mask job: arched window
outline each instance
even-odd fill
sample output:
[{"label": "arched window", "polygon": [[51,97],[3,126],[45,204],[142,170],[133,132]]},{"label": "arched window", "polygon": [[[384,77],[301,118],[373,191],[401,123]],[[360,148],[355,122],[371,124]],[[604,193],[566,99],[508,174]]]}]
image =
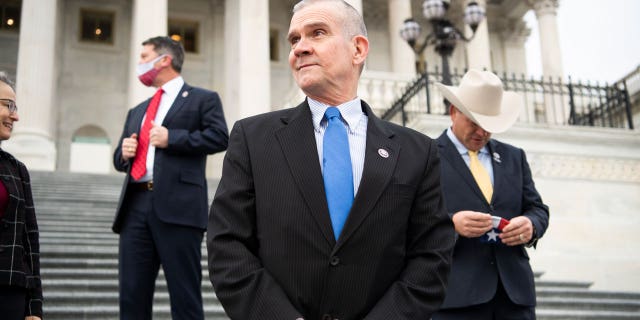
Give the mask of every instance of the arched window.
[{"label": "arched window", "polygon": [[109,173],[111,166],[111,149],[110,142],[106,133],[103,129],[94,125],[86,125],[75,131],[72,137],[70,153],[70,171],[74,172],[97,173],[105,174]]}]

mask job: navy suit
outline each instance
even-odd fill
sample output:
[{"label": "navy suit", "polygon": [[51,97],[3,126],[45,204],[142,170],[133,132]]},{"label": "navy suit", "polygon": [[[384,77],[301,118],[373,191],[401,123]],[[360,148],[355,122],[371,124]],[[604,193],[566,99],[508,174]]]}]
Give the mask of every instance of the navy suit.
[{"label": "navy suit", "polygon": [[[453,143],[446,134],[446,130],[437,140],[441,158],[441,181],[447,209],[450,215],[463,210],[479,211],[502,217],[508,220],[521,215],[525,216],[531,220],[536,230],[534,237],[539,238],[546,232],[549,217],[548,208],[543,202],[535,188],[530,169],[523,150],[507,144],[491,139],[487,145],[491,154],[494,177],[494,190],[491,202],[487,202],[464,161]],[[468,238],[459,236],[456,242],[447,292],[442,308],[459,308],[485,303],[494,298],[500,281],[509,299],[517,305],[535,306],[536,300],[533,274],[526,249],[523,245],[511,246],[483,243],[477,238]]]},{"label": "navy suit", "polygon": [[219,299],[231,319],[290,320],[302,317],[307,320],[333,319],[352,320],[424,319],[437,309],[443,299],[454,236],[452,224],[444,208],[439,185],[439,162],[435,142],[422,134],[378,119],[363,101],[362,108],[368,117],[364,168],[358,191],[339,239],[335,240],[327,205],[310,109],[306,101],[296,108],[277,111],[237,121],[231,133],[229,147],[224,161],[222,177],[211,208],[207,236],[210,277]]},{"label": "navy suit", "polygon": [[[168,283],[174,319],[202,319],[200,250],[203,234],[206,229],[208,208],[208,197],[205,171],[207,155],[226,150],[228,140],[228,133],[221,102],[217,93],[184,84],[161,124],[168,129],[168,147],[156,148],[153,166],[153,191],[140,191],[133,188],[130,172],[132,160],[122,161],[121,145],[123,139],[139,132],[150,98],[129,111],[119,144],[114,153],[114,165],[116,169],[127,173],[123,186],[112,230],[120,235],[120,272],[121,318],[146,318],[151,311],[151,302],[148,296],[153,296],[153,286],[161,263]],[[137,300],[136,294],[145,296],[144,301]]]}]

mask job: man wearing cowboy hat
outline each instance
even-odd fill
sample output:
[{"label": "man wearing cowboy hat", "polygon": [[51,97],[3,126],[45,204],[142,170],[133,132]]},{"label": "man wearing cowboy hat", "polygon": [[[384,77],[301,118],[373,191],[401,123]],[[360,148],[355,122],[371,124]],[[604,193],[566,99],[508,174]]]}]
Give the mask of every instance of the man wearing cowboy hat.
[{"label": "man wearing cowboy hat", "polygon": [[441,183],[447,209],[455,226],[457,237],[446,297],[441,309],[433,316],[433,320],[452,319],[535,319],[535,292],[533,274],[525,246],[535,246],[547,229],[549,216],[548,208],[543,202],[535,187],[524,151],[491,138],[491,134],[506,131],[517,119],[523,103],[516,93],[503,91],[501,80],[491,72],[468,70],[458,87],[436,84],[450,105],[451,126],[437,139],[441,158]]}]

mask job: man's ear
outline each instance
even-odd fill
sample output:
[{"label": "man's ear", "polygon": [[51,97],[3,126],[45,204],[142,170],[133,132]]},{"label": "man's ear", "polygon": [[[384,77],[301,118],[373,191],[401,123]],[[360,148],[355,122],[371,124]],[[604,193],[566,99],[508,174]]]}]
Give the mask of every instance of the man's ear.
[{"label": "man's ear", "polygon": [[171,67],[173,57],[170,55],[165,55],[160,61],[162,67]]},{"label": "man's ear", "polygon": [[368,54],[369,48],[369,42],[366,36],[358,35],[353,37],[352,41],[355,48],[353,58],[354,65],[359,65],[364,63]]}]

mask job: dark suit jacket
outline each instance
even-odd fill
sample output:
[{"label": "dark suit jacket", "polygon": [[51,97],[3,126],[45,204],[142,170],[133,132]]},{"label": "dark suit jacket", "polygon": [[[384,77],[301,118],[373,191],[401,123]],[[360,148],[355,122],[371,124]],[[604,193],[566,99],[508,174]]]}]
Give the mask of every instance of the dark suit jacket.
[{"label": "dark suit jacket", "polygon": [[228,315],[233,319],[283,320],[303,317],[307,320],[330,319],[426,319],[439,307],[444,294],[454,236],[451,222],[444,208],[439,185],[439,159],[434,141],[419,133],[378,119],[363,101],[362,106],[368,117],[364,170],[354,203],[339,240],[334,240],[325,194],[309,105],[305,102],[295,108],[282,110],[252,117],[236,122],[230,137],[230,144],[224,161],[222,178],[211,208],[207,239],[210,277],[217,294]]},{"label": "dark suit jacket", "polygon": [[[494,189],[492,203],[487,203],[471,173],[452,141],[447,137],[446,131],[437,139],[441,158],[441,181],[447,209],[450,215],[462,210],[479,211],[502,217],[508,220],[517,216],[523,215],[530,218],[536,230],[535,237],[540,238],[545,233],[549,218],[548,207],[544,205],[531,177],[531,172],[523,150],[491,139],[488,144],[489,151],[493,155]],[[488,302],[494,295],[500,278],[507,293],[513,302],[520,305],[534,306],[536,301],[533,275],[526,250],[523,245],[510,247],[505,245],[481,243],[478,238],[457,237],[446,299],[443,304],[443,308],[452,308],[468,306]]]},{"label": "dark suit jacket", "polygon": [[[154,186],[153,195],[153,204],[160,220],[165,222],[198,228],[206,230],[208,202],[207,187],[205,172],[207,155],[226,150],[228,142],[228,133],[221,102],[217,93],[199,88],[190,86],[185,83],[162,123],[169,130],[168,148],[156,148],[153,175]],[[123,132],[114,154],[114,165],[116,169],[127,173],[117,208],[115,221],[112,228],[114,232],[119,233],[124,216],[123,204],[126,202],[127,190],[130,180],[131,161],[122,161],[121,145],[124,138],[139,132],[150,98],[129,111],[126,120]]]}]

